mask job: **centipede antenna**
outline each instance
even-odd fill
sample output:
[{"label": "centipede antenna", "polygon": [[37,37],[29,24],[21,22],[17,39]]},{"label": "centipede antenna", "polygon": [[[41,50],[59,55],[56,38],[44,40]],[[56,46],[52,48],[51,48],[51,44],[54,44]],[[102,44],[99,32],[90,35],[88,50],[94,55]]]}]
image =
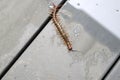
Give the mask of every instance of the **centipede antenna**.
[{"label": "centipede antenna", "polygon": [[78,50],[73,49],[70,51],[75,52],[79,52],[84,53]]}]

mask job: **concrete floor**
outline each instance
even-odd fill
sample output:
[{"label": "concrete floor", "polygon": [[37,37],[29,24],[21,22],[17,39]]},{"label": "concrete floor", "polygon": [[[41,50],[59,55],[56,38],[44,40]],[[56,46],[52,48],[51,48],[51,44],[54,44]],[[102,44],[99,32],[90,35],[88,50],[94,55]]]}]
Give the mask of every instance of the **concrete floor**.
[{"label": "concrete floor", "polygon": [[[74,49],[79,51],[71,52],[68,51],[66,46],[58,33],[53,23],[50,21],[45,28],[37,37],[23,54],[3,78],[2,80],[100,80],[109,67],[113,62],[116,57],[118,56],[120,47],[119,45],[120,43],[119,39],[117,38],[108,31],[104,29],[102,25],[101,25],[83,11],[79,11],[74,8],[67,2],[61,9],[58,13],[65,30],[69,36],[73,46],[73,50]],[[2,40],[0,40],[0,53],[0,71],[4,70],[3,69],[9,62],[17,53],[23,46],[27,41],[43,22],[47,17],[49,12],[48,7],[48,2],[50,1],[40,0],[34,0],[36,1],[30,0],[20,1],[16,0],[16,1],[12,0],[11,2],[7,3],[9,1],[5,0],[0,2],[0,25],[4,26],[6,27],[1,27],[0,36],[1,38],[2,36]],[[114,73],[110,75],[109,76],[106,80],[111,80],[110,76],[113,75],[112,79],[119,80],[119,78],[114,78],[114,74],[116,74],[120,72],[115,72],[116,70],[115,69]],[[118,66],[116,69],[119,69]]]},{"label": "concrete floor", "polygon": [[48,5],[47,1],[37,0],[26,0],[22,1],[18,0],[10,0],[12,1],[6,0],[1,0],[0,3],[0,34],[0,52],[0,74],[3,69],[11,60],[19,51],[23,46],[29,39],[38,28],[44,21],[48,16]]}]

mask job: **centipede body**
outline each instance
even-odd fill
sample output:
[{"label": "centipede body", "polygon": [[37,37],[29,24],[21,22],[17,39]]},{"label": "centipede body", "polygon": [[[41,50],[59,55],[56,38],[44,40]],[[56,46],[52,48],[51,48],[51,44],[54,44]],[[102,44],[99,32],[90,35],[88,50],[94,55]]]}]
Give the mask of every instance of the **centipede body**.
[{"label": "centipede body", "polygon": [[72,51],[72,45],[67,35],[60,22],[58,18],[58,17],[57,13],[58,7],[53,4],[53,9],[52,7],[51,12],[52,20],[57,29],[59,33],[63,39],[69,51]]}]

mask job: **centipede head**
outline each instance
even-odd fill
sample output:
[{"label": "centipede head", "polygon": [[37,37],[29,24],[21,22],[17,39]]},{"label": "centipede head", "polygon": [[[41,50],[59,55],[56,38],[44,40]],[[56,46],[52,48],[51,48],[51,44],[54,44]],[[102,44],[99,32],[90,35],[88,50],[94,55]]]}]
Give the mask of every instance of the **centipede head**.
[{"label": "centipede head", "polygon": [[57,6],[53,3],[50,3],[53,5],[51,5],[49,14],[52,16],[53,13]]},{"label": "centipede head", "polygon": [[50,3],[52,4],[52,9],[51,7],[52,10],[57,9],[57,10],[62,6],[60,5],[56,6],[54,3]]}]

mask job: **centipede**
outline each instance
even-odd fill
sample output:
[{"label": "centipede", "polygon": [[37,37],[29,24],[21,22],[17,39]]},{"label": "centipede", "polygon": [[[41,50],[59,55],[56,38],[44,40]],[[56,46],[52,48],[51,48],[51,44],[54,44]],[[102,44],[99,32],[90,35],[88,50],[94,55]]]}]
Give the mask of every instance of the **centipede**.
[{"label": "centipede", "polygon": [[52,20],[54,24],[56,27],[56,28],[64,41],[64,42],[66,45],[68,50],[71,51],[73,50],[72,45],[68,37],[68,36],[62,26],[59,20],[60,20],[58,17],[57,12],[59,8],[59,6],[57,6],[54,4],[53,3],[53,8],[51,8],[51,12]]}]

